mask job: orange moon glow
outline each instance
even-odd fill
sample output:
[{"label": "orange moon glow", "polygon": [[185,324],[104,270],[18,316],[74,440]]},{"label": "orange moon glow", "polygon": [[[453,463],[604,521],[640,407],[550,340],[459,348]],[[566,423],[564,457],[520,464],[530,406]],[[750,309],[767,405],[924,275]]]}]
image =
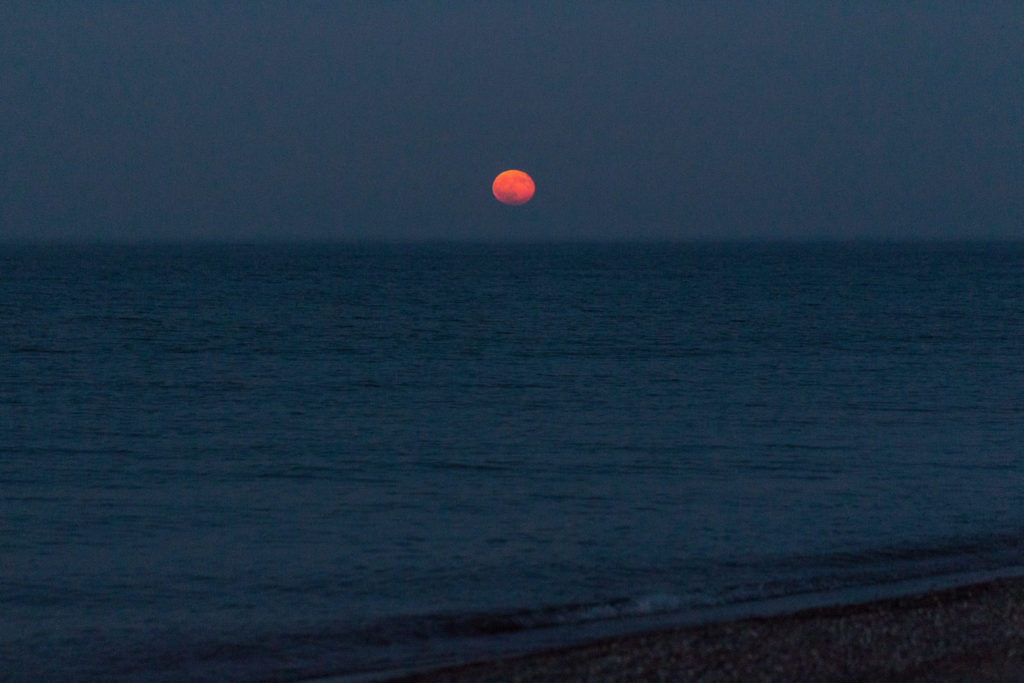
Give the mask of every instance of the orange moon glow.
[{"label": "orange moon glow", "polygon": [[492,191],[496,199],[504,204],[519,205],[526,203],[531,199],[535,191],[535,184],[531,177],[524,172],[517,170],[506,170],[498,175],[493,182]]}]

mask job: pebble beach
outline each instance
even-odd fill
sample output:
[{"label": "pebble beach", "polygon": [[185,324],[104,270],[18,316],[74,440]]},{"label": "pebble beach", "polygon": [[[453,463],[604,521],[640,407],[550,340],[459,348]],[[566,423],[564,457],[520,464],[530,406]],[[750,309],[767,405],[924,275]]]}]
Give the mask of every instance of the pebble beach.
[{"label": "pebble beach", "polygon": [[413,674],[393,679],[393,683],[422,683],[438,681],[454,683],[576,681],[867,681],[890,680],[933,681],[1024,681],[1024,578],[1012,578],[858,604],[809,609],[770,617],[759,617],[631,635],[558,650]]}]

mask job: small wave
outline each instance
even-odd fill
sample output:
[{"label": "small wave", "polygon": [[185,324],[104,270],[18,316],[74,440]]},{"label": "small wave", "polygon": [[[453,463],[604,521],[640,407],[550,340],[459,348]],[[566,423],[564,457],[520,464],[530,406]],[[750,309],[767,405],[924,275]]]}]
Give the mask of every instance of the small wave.
[{"label": "small wave", "polygon": [[105,668],[159,680],[189,679],[198,680],[242,680],[266,676],[268,671],[296,680],[328,675],[348,676],[361,673],[375,675],[388,670],[438,665],[460,661],[473,652],[491,653],[510,643],[529,643],[532,632],[591,623],[672,612],[682,601],[673,595],[654,594],[635,599],[625,598],[599,602],[542,607],[537,609],[483,611],[472,613],[441,613],[395,616],[362,623],[343,621],[283,631],[251,629],[216,633],[154,632],[131,641],[127,649],[112,642],[95,643]]},{"label": "small wave", "polygon": [[468,638],[509,634],[541,629],[570,626],[600,621],[615,620],[671,613],[687,607],[684,600],[678,596],[666,594],[654,594],[636,598],[621,598],[600,602],[567,604],[530,609],[485,612],[413,615],[386,619],[361,629],[357,637],[365,643],[379,646],[436,638]]},{"label": "small wave", "polygon": [[65,355],[75,353],[75,349],[51,347],[35,345],[15,345],[10,347],[10,352],[14,354],[27,354],[50,355]]}]

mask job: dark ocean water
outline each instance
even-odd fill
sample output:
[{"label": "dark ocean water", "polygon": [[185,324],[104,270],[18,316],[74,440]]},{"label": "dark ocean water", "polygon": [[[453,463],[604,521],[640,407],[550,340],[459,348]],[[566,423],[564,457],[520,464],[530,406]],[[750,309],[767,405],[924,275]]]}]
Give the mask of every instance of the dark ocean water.
[{"label": "dark ocean water", "polygon": [[13,680],[287,680],[416,666],[568,640],[588,630],[629,630],[645,616],[697,620],[719,608],[816,593],[839,599],[855,590],[914,580],[947,583],[1024,566],[1024,244],[815,245],[2,247],[0,253],[0,670]]}]

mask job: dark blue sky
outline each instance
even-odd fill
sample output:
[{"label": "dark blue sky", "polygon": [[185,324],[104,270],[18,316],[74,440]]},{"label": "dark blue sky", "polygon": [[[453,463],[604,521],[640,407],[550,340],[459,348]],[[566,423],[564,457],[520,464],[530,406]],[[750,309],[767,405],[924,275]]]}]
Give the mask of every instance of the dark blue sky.
[{"label": "dark blue sky", "polygon": [[[594,2],[47,2],[13,0],[0,7],[0,239],[583,239],[1024,237],[1024,5],[1018,2]],[[505,168],[526,169],[538,184],[534,201],[522,207],[500,206],[489,193],[492,177]]]}]

